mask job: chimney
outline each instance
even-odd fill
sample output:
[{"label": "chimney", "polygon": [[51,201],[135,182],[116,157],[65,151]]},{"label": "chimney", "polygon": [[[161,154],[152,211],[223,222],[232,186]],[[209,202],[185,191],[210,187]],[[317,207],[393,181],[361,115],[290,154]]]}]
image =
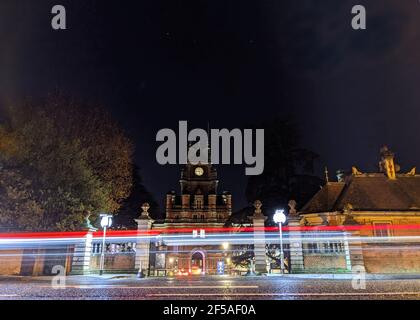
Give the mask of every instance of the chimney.
[{"label": "chimney", "polygon": [[387,146],[383,146],[380,151],[381,155],[381,160],[379,164],[380,168],[380,171],[386,174],[389,179],[396,179],[396,173],[397,171],[396,166],[394,162],[394,154],[393,152],[389,150]]}]

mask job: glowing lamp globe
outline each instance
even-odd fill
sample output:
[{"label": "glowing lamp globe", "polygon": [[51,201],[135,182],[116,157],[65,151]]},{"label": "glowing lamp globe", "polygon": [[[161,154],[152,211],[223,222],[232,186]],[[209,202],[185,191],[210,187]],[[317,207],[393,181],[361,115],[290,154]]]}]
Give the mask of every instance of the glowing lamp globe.
[{"label": "glowing lamp globe", "polygon": [[280,223],[283,224],[286,222],[286,215],[284,214],[284,210],[276,210],[276,211],[273,217],[274,222],[278,224]]},{"label": "glowing lamp globe", "polygon": [[111,227],[112,223],[112,217],[107,215],[108,216],[103,216],[100,223],[102,227],[103,228],[107,227]]}]

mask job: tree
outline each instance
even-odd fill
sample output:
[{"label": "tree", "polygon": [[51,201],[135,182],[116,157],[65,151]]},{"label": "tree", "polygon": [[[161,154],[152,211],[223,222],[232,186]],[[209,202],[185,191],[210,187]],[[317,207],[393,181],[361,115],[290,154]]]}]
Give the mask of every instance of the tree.
[{"label": "tree", "polygon": [[318,156],[316,153],[301,147],[300,142],[301,138],[299,134],[297,125],[293,120],[289,119],[276,118],[264,122],[257,127],[265,129],[265,166],[263,174],[249,177],[246,189],[246,198],[251,204],[256,200],[262,201],[264,214],[272,216],[276,208],[287,208],[288,201],[292,199],[302,206],[318,191],[323,182],[321,179],[313,175],[314,163]]},{"label": "tree", "polygon": [[148,191],[142,182],[142,179],[138,167],[134,166],[133,175],[133,186],[129,197],[124,201],[115,218],[115,227],[121,229],[132,229],[137,227],[134,219],[138,218],[141,212],[141,208],[142,204],[146,202],[149,203],[150,207],[149,211],[151,218],[156,219],[161,218],[158,204],[151,193]]},{"label": "tree", "polygon": [[[123,200],[129,195],[132,184],[132,144],[108,113],[99,107],[82,104],[58,94],[55,94],[40,102],[30,101],[21,106],[9,108],[8,121],[3,127],[4,140],[14,142],[0,144],[4,148],[3,152],[19,171],[32,182],[33,193],[38,204],[45,211],[40,229],[49,230],[74,230],[80,228],[88,212],[94,216],[101,212],[115,213],[120,207]],[[6,147],[14,144],[13,148]]]},{"label": "tree", "polygon": [[[300,137],[296,123],[291,119],[275,118],[264,122],[256,127],[265,129],[265,165],[263,174],[256,176],[249,176],[246,188],[246,198],[250,204],[259,199],[263,204],[263,213],[268,216],[266,225],[275,225],[271,218],[277,208],[288,209],[288,202],[292,199],[302,206],[318,191],[323,182],[320,178],[313,175],[314,162],[318,158],[317,154],[300,146]],[[232,261],[235,265],[246,266],[254,256],[252,244],[237,246]],[[253,215],[254,209],[251,205],[232,214],[227,225],[243,225],[250,222],[248,217]],[[278,245],[266,245],[266,253],[272,262],[280,266],[280,259]],[[288,249],[284,249],[287,258]]]},{"label": "tree", "polygon": [[15,231],[19,230],[20,231],[35,229],[40,227],[44,211],[37,203],[31,191],[31,182],[23,177],[21,173],[17,170],[12,168],[5,168],[2,162],[0,166],[0,228],[1,232]]}]

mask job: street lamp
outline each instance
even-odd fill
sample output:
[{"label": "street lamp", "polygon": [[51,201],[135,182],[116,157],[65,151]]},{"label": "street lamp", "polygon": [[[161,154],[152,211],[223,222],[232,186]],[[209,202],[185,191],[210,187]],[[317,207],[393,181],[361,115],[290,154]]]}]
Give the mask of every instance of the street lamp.
[{"label": "street lamp", "polygon": [[280,245],[280,251],[281,269],[281,273],[284,274],[284,268],[285,270],[284,261],[283,240],[282,237],[282,223],[283,225],[286,221],[286,215],[284,214],[284,210],[276,210],[275,215],[274,213],[273,219],[275,223],[279,224]]},{"label": "street lamp", "polygon": [[103,236],[102,249],[100,263],[100,275],[103,275],[105,258],[105,248],[106,232],[107,228],[111,227],[112,223],[112,215],[104,214],[102,214],[100,215],[101,219],[100,223],[103,230]]},{"label": "street lamp", "polygon": [[225,251],[229,249],[229,245],[230,246],[228,242],[224,242],[222,245],[222,246]]}]

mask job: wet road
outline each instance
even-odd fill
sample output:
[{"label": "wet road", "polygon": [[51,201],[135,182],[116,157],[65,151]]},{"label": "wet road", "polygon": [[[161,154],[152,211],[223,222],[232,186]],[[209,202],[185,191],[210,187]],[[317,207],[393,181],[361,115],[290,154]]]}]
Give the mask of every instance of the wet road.
[{"label": "wet road", "polygon": [[0,278],[0,300],[6,300],[10,299],[41,300],[47,299],[58,300],[152,300],[161,299],[165,300],[255,300],[284,299],[288,300],[311,299],[411,299],[420,300],[420,279],[392,280],[366,280],[366,289],[353,290],[351,280],[333,280],[271,277],[257,278],[221,278],[141,279],[122,277],[93,277],[66,277],[65,282],[65,287],[60,287],[61,283],[52,278]]}]

